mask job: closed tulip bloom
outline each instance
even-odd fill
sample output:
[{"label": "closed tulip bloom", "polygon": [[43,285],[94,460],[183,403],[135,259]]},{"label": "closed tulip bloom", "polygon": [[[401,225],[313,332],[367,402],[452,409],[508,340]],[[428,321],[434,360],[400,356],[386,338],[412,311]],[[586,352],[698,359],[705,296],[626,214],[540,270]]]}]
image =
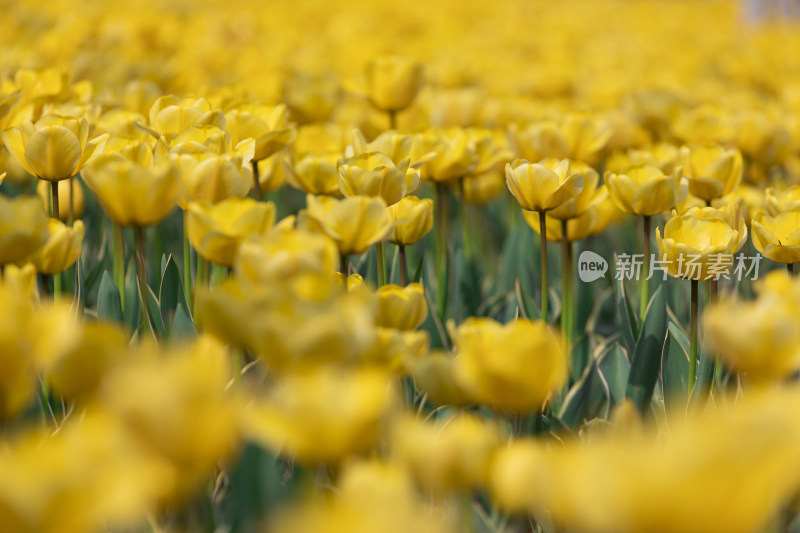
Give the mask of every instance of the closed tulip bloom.
[{"label": "closed tulip bloom", "polygon": [[464,201],[471,204],[484,205],[489,203],[502,194],[506,189],[504,172],[501,170],[492,170],[478,174],[472,174],[464,178],[463,183],[463,193]]},{"label": "closed tulip bloom", "polygon": [[386,111],[401,111],[410,105],[422,85],[423,69],[422,64],[406,58],[393,56],[385,56],[372,61],[365,67],[366,89],[368,98],[377,108]]},{"label": "closed tulip bloom", "polygon": [[230,110],[225,113],[226,129],[232,135],[234,145],[248,138],[255,138],[255,149],[253,160],[260,161],[274,154],[288,145],[293,141],[296,135],[296,131],[288,126],[288,111],[285,105],[270,106],[258,104],[242,104]]},{"label": "closed tulip bloom", "polygon": [[340,195],[338,164],[341,155],[335,153],[326,153],[324,154],[308,154],[302,157],[294,166],[292,171],[287,174],[288,181],[295,187],[308,194],[323,195]]},{"label": "closed tulip bloom", "polygon": [[418,283],[412,283],[405,287],[401,287],[393,284],[381,286],[376,292],[380,304],[380,308],[377,318],[376,324],[381,327],[392,328],[400,330],[413,330],[419,327],[425,320],[427,316],[427,306],[422,285]]},{"label": "closed tulip bloom", "polygon": [[264,235],[252,236],[244,241],[239,248],[234,265],[235,273],[255,283],[269,283],[309,274],[316,275],[328,275],[336,270],[339,260],[338,251],[332,240],[323,234],[313,233],[299,229],[282,230],[278,227],[274,227]]},{"label": "closed tulip bloom", "polygon": [[67,179],[78,173],[94,155],[101,153],[108,135],[102,135],[89,140],[89,126],[85,118],[78,119],[56,115],[46,115],[35,123],[27,120],[22,121],[19,127],[5,130],[2,135],[6,148],[23,167],[34,176],[47,181],[58,181]]},{"label": "closed tulip bloom", "polygon": [[565,382],[568,371],[568,360],[558,334],[541,321],[519,319],[504,325],[490,319],[480,318],[469,318],[457,328],[450,322],[448,328],[457,348],[457,356],[454,362],[458,380],[474,399],[498,409],[513,412],[530,412],[538,410],[546,399]]},{"label": "closed tulip bloom", "polygon": [[649,165],[637,165],[617,174],[606,171],[605,180],[610,198],[624,212],[635,215],[650,216],[675,208],[679,201],[680,172],[674,172],[670,175],[664,174],[659,168]]},{"label": "closed tulip bloom", "polygon": [[410,157],[412,161],[422,162],[420,167],[421,177],[436,182],[444,182],[463,177],[474,171],[480,163],[480,157],[476,152],[469,136],[465,130],[458,128],[451,128],[446,130],[432,129],[416,136]]},{"label": "closed tulip bloom", "polygon": [[[736,203],[739,207],[747,225],[751,226],[753,217],[762,210],[769,197],[765,196],[764,189],[752,185],[742,184],[728,195],[722,198],[712,201],[712,207],[722,209],[730,203]],[[797,207],[800,208],[800,203]]]},{"label": "closed tulip bloom", "polygon": [[57,219],[49,218],[47,225],[49,237],[46,243],[28,258],[33,264],[38,272],[44,274],[56,274],[64,271],[77,261],[81,254],[84,234],[84,223],[78,219],[71,228]]},{"label": "closed tulip bloom", "polygon": [[[69,210],[70,204],[70,196],[73,192],[75,196],[72,206],[73,210],[72,216],[79,219],[83,214],[85,207],[85,200],[83,188],[80,183],[76,182],[70,183],[70,180],[63,180],[58,183],[59,215],[59,219],[64,222],[68,221],[70,214]],[[37,184],[36,191],[44,206],[48,206],[51,201],[51,185],[42,180]]]},{"label": "closed tulip bloom", "polygon": [[502,437],[496,425],[473,414],[465,413],[455,415],[449,419],[427,422],[409,415],[400,418],[394,426],[392,436],[392,451],[400,462],[406,464],[420,484],[427,489],[440,493],[446,493],[451,490],[467,490],[484,484],[488,478],[490,461],[493,453],[502,443]]},{"label": "closed tulip bloom", "polygon": [[784,190],[773,188],[767,188],[765,192],[765,201],[768,214],[774,217],[782,212],[800,210],[800,185],[795,185]]},{"label": "closed tulip bloom", "polygon": [[676,277],[701,281],[713,278],[727,273],[733,265],[733,256],[743,245],[747,236],[747,228],[737,204],[731,204],[721,211],[710,207],[702,208],[692,208],[682,215],[675,215],[664,225],[663,238],[660,228],[656,228],[656,237],[660,255],[666,261],[669,274]]},{"label": "closed tulip bloom", "polygon": [[373,370],[341,372],[330,368],[320,368],[310,372],[286,375],[277,381],[266,399],[256,404],[244,416],[246,432],[256,441],[277,452],[293,457],[302,464],[337,463],[351,455],[367,452],[377,443],[383,421],[395,401],[389,374]]},{"label": "closed tulip bloom", "polygon": [[[601,233],[612,224],[620,220],[625,215],[609,197],[606,185],[602,185],[596,190],[591,203],[578,217],[567,219],[567,241],[574,242]],[[551,242],[560,242],[562,238],[562,225],[559,220],[552,218],[548,213],[546,223],[546,239]],[[537,213],[530,211],[523,211],[523,217],[528,224],[536,233],[541,234],[540,219]]]},{"label": "closed tulip bloom", "polygon": [[596,199],[599,181],[599,176],[596,170],[583,163],[577,162],[570,162],[571,172],[579,172],[583,177],[583,185],[579,193],[569,199],[554,209],[548,211],[547,215],[555,219],[564,220],[572,219],[580,216]]},{"label": "closed tulip bloom", "polygon": [[753,381],[762,383],[787,377],[800,367],[800,331],[796,326],[800,317],[800,308],[797,304],[797,299],[800,294],[800,283],[791,279],[785,271],[773,271],[763,283],[759,284],[759,294],[755,301],[723,300],[708,310],[704,316],[706,337],[725,364],[737,371],[743,372]]},{"label": "closed tulip bloom", "polygon": [[684,174],[689,179],[689,190],[691,194],[703,200],[709,201],[726,195],[733,191],[741,182],[743,174],[743,163],[741,153],[735,149],[727,149],[717,143],[683,146],[680,151],[680,161]]},{"label": "closed tulip bloom", "polygon": [[370,197],[358,196],[339,200],[328,197],[317,197],[311,195],[307,197],[307,205],[306,214],[320,225],[323,231],[331,237],[336,242],[341,254],[348,255],[357,255],[366,252],[372,245],[386,237],[392,226],[391,217],[383,199],[379,197]]},{"label": "closed tulip bloom", "polygon": [[305,123],[328,120],[340,98],[340,86],[338,78],[332,73],[313,74],[298,72],[286,79],[283,84],[282,91],[283,100],[289,106],[292,116]]},{"label": "closed tulip bloom", "polygon": [[185,210],[189,202],[198,202],[217,203],[227,198],[236,196],[241,197],[246,196],[252,185],[252,170],[238,155],[230,157],[211,154],[199,159],[191,155],[183,155],[176,157],[183,184],[183,189],[178,202],[181,208]]},{"label": "closed tulip bloom", "polygon": [[523,209],[530,211],[551,211],[578,195],[583,189],[583,175],[572,169],[569,160],[546,159],[534,164],[524,160],[518,159],[506,165],[506,182],[510,191]]},{"label": "closed tulip bloom", "polygon": [[347,197],[356,196],[381,196],[389,207],[396,203],[407,194],[415,191],[419,184],[420,174],[412,169],[409,173],[409,159],[405,158],[396,165],[387,155],[379,152],[373,152],[358,155],[343,162],[338,166],[339,187],[343,195]]},{"label": "closed tulip bloom", "polygon": [[752,237],[753,243],[757,250],[770,259],[777,262],[790,264],[800,262],[800,210],[781,212],[775,216],[771,216],[762,211],[756,214],[752,221]]},{"label": "closed tulip bloom", "polygon": [[17,263],[25,259],[46,243],[49,237],[47,216],[38,198],[34,197],[18,197],[11,199],[0,194],[0,264]]},{"label": "closed tulip bloom", "polygon": [[213,125],[223,129],[225,125],[225,120],[221,113],[213,110],[209,101],[204,98],[183,98],[173,95],[167,95],[158,98],[152,105],[149,111],[149,125],[152,129],[151,133],[157,138],[163,135],[170,141],[193,126]]},{"label": "closed tulip bloom", "polygon": [[416,243],[432,229],[433,223],[433,199],[423,199],[413,196],[406,196],[395,204],[389,207],[389,212],[394,225],[388,236],[389,241],[399,245],[411,245]]},{"label": "closed tulip bloom", "polygon": [[186,214],[186,229],[189,240],[193,246],[202,257],[219,265],[232,266],[239,246],[248,237],[266,233],[275,222],[275,205],[271,202],[258,202],[250,198],[232,197],[213,205],[193,203],[189,204]]},{"label": "closed tulip bloom", "polygon": [[418,359],[408,357],[405,361],[405,365],[419,390],[425,393],[434,404],[442,406],[466,406],[475,402],[458,378],[455,358],[450,354],[440,351],[434,351],[426,357]]}]

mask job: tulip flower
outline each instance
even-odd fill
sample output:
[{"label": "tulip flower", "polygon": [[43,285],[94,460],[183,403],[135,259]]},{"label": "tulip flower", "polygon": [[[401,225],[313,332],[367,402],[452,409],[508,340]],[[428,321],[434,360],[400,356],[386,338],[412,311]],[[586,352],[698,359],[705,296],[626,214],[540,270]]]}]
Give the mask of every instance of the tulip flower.
[{"label": "tulip flower", "polygon": [[416,329],[422,324],[427,316],[427,308],[422,285],[418,283],[413,283],[402,288],[396,285],[384,285],[376,291],[380,307],[376,323],[379,326],[407,331]]},{"label": "tulip flower", "polygon": [[385,56],[376,59],[367,64],[364,71],[366,84],[366,95],[375,107],[388,113],[390,118],[390,129],[396,129],[396,113],[408,107],[416,96],[422,84],[423,69],[421,64],[406,58],[394,56]]},{"label": "tulip flower", "polygon": [[327,153],[325,154],[307,154],[297,161],[292,167],[289,163],[285,163],[290,170],[287,174],[288,181],[295,187],[308,194],[323,195],[340,195],[339,176],[337,168],[341,156],[336,153]]},{"label": "tulip flower", "polygon": [[770,259],[780,263],[785,263],[790,271],[794,271],[794,264],[800,261],[800,210],[782,211],[773,217],[762,211],[757,213],[752,221],[752,241],[757,250]]},{"label": "tulip flower", "polygon": [[741,182],[743,173],[743,165],[741,153],[734,149],[728,149],[716,144],[703,144],[683,146],[680,151],[680,161],[683,171],[689,182],[689,193],[707,202],[726,195],[738,187]]},{"label": "tulip flower", "polygon": [[[68,222],[71,218],[76,219],[82,217],[85,207],[85,198],[82,186],[74,181],[74,177],[67,180],[58,181],[59,215],[59,219],[63,222]],[[46,181],[40,180],[36,188],[37,194],[45,207],[52,201],[51,196],[51,187]]]},{"label": "tulip flower", "polygon": [[733,256],[743,245],[747,236],[747,229],[737,204],[730,204],[722,211],[710,207],[702,208],[692,208],[682,215],[675,215],[665,224],[663,238],[660,229],[656,228],[656,237],[661,257],[670,275],[691,280],[691,290],[689,390],[690,394],[695,381],[697,358],[698,281],[707,280],[727,274],[733,265]]},{"label": "tulip flower", "polygon": [[61,273],[75,263],[80,256],[82,248],[82,241],[84,234],[84,226],[81,220],[77,220],[72,227],[66,225],[59,220],[50,218],[47,224],[47,228],[49,235],[47,242],[33,254],[29,258],[39,273],[55,275]]},{"label": "tulip flower", "polygon": [[0,264],[4,265],[21,262],[45,244],[49,238],[47,216],[38,199],[34,197],[19,197],[10,199],[0,194]]},{"label": "tulip flower", "polygon": [[419,173],[414,171],[408,172],[410,160],[406,157],[396,166],[392,159],[380,152],[373,152],[359,155],[341,162],[338,167],[339,187],[343,195],[347,197],[362,195],[367,196],[381,196],[388,206],[394,205],[407,194],[413,193],[419,185]]},{"label": "tulip flower", "polygon": [[764,191],[766,207],[769,215],[774,217],[783,212],[800,210],[800,186],[796,185],[783,190],[772,188],[768,188]]},{"label": "tulip flower", "polygon": [[457,379],[472,398],[498,409],[518,413],[533,412],[540,408],[547,398],[563,384],[567,377],[569,363],[566,352],[557,334],[542,321],[519,319],[504,325],[490,319],[470,318],[456,328],[452,321],[448,323],[448,329],[456,346],[457,356],[454,362]]},{"label": "tulip flower", "polygon": [[406,246],[416,243],[433,228],[433,210],[434,204],[431,199],[421,199],[414,196],[406,196],[395,204],[389,207],[390,216],[394,224],[387,240],[398,245],[399,251],[400,273],[400,285],[405,285],[408,278],[407,273]]},{"label": "tulip flower", "polygon": [[[506,165],[505,169],[507,186],[524,211],[537,211],[539,215],[539,224],[543,234],[547,235],[546,215],[580,194],[584,187],[584,176],[572,168],[569,160],[546,159],[535,165],[523,160],[518,159]],[[548,283],[546,238],[541,238],[542,290],[541,317],[547,321],[548,293]],[[583,199],[580,205],[587,204],[592,200]]]}]

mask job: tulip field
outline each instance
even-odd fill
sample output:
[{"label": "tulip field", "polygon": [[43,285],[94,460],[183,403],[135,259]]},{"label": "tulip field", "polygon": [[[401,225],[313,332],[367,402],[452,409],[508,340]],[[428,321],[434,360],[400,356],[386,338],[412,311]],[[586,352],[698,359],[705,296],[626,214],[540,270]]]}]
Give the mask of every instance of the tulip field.
[{"label": "tulip field", "polygon": [[379,0],[236,0],[119,2],[40,0],[4,3],[0,33],[0,533],[800,533],[800,5],[774,0],[432,0],[416,4]]}]

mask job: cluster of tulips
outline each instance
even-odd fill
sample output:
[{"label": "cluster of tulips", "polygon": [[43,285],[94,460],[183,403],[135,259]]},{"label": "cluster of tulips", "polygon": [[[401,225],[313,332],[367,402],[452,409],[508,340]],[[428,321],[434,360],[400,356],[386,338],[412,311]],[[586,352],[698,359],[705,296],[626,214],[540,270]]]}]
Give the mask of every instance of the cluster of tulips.
[{"label": "cluster of tulips", "polygon": [[[9,7],[0,36],[0,218],[0,531],[29,533],[158,532],[396,532],[763,533],[800,528],[800,373],[800,96],[800,33],[784,21],[748,27],[733,2],[566,2],[558,4],[435,1],[423,12],[390,3],[208,2],[206,6],[175,0],[139,7],[90,2],[76,11],[59,1]],[[592,281],[578,281],[579,253],[589,251],[615,265]],[[641,258],[634,272],[622,268],[631,257]],[[530,31],[532,19],[549,31]]]}]

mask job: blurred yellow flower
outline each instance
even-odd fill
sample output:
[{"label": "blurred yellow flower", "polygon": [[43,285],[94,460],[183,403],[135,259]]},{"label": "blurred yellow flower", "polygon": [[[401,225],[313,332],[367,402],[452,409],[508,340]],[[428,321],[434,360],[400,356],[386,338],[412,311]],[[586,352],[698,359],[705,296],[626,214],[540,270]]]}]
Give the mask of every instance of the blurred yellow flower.
[{"label": "blurred yellow flower", "polygon": [[517,159],[505,167],[507,185],[510,191],[522,208],[529,211],[551,211],[578,195],[582,191],[584,183],[582,174],[572,169],[569,160],[547,159],[535,164],[530,163],[524,160]]},{"label": "blurred yellow flower", "polygon": [[384,56],[369,62],[365,68],[366,94],[374,106],[381,110],[393,112],[402,110],[410,105],[422,85],[423,69],[421,64],[407,58],[392,56]]},{"label": "blurred yellow flower", "polygon": [[409,159],[405,158],[396,166],[390,157],[380,152],[371,152],[357,155],[340,163],[338,167],[338,181],[340,190],[345,197],[360,196],[381,196],[388,206],[395,204],[407,194],[412,193],[416,190],[419,184],[419,173],[413,171],[409,172]]},{"label": "blurred yellow flower", "polygon": [[757,213],[752,220],[752,240],[755,248],[765,256],[777,262],[790,264],[800,262],[800,210],[782,211],[775,216],[771,216],[762,211]]},{"label": "blurred yellow flower", "polygon": [[743,173],[743,163],[741,153],[734,149],[725,149],[722,145],[712,144],[683,146],[680,151],[680,161],[684,174],[689,179],[689,190],[691,194],[705,201],[710,201],[728,194],[738,187],[741,182]]},{"label": "blurred yellow flower", "polygon": [[610,198],[622,210],[633,215],[651,216],[675,208],[682,199],[679,195],[680,176],[678,172],[674,172],[670,175],[664,174],[659,168],[648,165],[636,165],[618,174],[606,171],[605,180]]},{"label": "blurred yellow flower", "polygon": [[288,126],[288,111],[285,105],[269,106],[257,104],[241,104],[225,112],[225,127],[232,137],[235,145],[248,138],[255,139],[255,149],[253,160],[260,161],[274,154],[285,147],[293,141],[296,135],[296,131]]},{"label": "blurred yellow flower", "polygon": [[354,255],[363,253],[371,246],[377,242],[385,239],[392,227],[392,221],[384,200],[379,197],[356,196],[339,200],[329,197],[318,197],[308,194],[306,214],[320,224],[323,231],[335,241],[342,255]]},{"label": "blurred yellow flower", "polygon": [[47,229],[49,237],[46,243],[33,254],[29,258],[39,273],[46,274],[57,274],[64,271],[76,262],[81,255],[83,238],[85,229],[82,221],[78,220],[71,227],[66,225],[58,219],[50,218],[47,223]]},{"label": "blurred yellow flower", "polygon": [[406,196],[393,205],[389,206],[389,213],[394,225],[388,236],[389,241],[399,245],[411,245],[416,243],[432,229],[433,223],[433,199],[423,199],[413,196]]},{"label": "blurred yellow flower", "polygon": [[784,190],[773,188],[767,188],[764,193],[765,195],[765,203],[768,214],[774,217],[782,212],[789,211],[795,211],[800,210],[800,185],[795,185]]},{"label": "blurred yellow flower", "polygon": [[49,237],[47,216],[38,198],[34,197],[18,197],[10,199],[0,194],[0,264],[18,263],[28,257],[46,243]]},{"label": "blurred yellow flower", "polygon": [[380,305],[376,322],[378,326],[406,331],[418,328],[426,319],[428,311],[422,284],[412,283],[404,287],[390,284],[379,287],[376,292]]}]

